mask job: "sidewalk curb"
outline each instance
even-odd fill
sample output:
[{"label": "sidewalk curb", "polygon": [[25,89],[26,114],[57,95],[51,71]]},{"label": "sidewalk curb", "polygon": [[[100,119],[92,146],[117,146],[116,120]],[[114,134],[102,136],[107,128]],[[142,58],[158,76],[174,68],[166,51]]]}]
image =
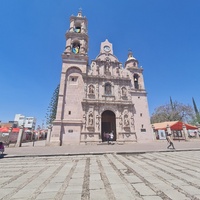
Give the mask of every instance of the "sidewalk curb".
[{"label": "sidewalk curb", "polygon": [[191,151],[200,151],[200,148],[196,148],[194,149],[180,149],[172,150],[174,149],[168,150],[170,149],[164,150],[159,150],[141,151],[122,151],[117,152],[113,151],[101,152],[91,152],[73,153],[67,153],[49,154],[36,154],[18,155],[10,155],[0,156],[0,159],[5,158],[17,158],[34,157],[46,157],[63,156],[80,156],[97,155],[111,154],[124,155],[128,155],[132,154],[135,155],[139,154],[154,153],[172,153],[176,152]]}]

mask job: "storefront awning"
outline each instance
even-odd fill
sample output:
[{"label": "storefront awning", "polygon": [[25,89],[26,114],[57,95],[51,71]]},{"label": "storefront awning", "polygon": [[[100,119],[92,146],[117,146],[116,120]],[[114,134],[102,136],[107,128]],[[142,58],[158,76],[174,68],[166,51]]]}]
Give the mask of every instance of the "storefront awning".
[{"label": "storefront awning", "polygon": [[198,129],[197,127],[189,124],[184,123],[180,121],[166,121],[168,122],[155,123],[151,125],[153,126],[155,130],[166,130],[167,128],[167,126],[169,126],[171,130],[182,130],[184,125],[185,125],[186,129],[189,130],[194,130]]}]

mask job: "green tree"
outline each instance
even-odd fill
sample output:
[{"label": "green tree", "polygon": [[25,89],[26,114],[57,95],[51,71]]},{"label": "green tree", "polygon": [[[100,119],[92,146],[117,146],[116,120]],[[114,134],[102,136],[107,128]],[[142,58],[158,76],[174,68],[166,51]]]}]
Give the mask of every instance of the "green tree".
[{"label": "green tree", "polygon": [[52,123],[56,118],[57,106],[58,102],[59,90],[60,85],[58,83],[58,85],[54,91],[49,105],[47,109],[46,118],[46,124],[47,126],[52,124]]},{"label": "green tree", "polygon": [[176,101],[172,102],[171,97],[170,99],[170,103],[165,105],[162,105],[158,107],[154,110],[154,112],[151,117],[151,123],[157,123],[167,121],[181,121],[189,123],[193,121],[194,117],[194,112],[193,108],[189,105],[185,105]]}]

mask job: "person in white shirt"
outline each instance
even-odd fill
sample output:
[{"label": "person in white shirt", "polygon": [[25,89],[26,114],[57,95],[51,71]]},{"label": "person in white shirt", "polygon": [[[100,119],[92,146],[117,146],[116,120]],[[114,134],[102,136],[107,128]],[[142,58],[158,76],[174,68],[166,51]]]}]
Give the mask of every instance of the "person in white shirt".
[{"label": "person in white shirt", "polygon": [[114,144],[113,141],[114,137],[113,130],[109,135],[110,144]]}]

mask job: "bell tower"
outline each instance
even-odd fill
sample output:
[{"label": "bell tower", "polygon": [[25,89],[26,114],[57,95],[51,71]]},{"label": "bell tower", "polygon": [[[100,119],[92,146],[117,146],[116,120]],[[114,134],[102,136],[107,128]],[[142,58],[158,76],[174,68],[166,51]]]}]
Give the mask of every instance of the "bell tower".
[{"label": "bell tower", "polygon": [[70,26],[68,30],[65,35],[66,41],[65,49],[62,55],[62,67],[60,83],[58,102],[57,109],[56,118],[53,123],[53,127],[51,137],[51,145],[61,145],[64,143],[80,143],[80,134],[82,123],[82,118],[83,114],[81,101],[84,97],[84,83],[83,76],[87,73],[88,59],[88,38],[87,21],[86,17],[82,17],[82,12],[80,9],[77,16],[70,16]]},{"label": "bell tower", "polygon": [[66,48],[64,52],[64,56],[65,55],[71,56],[71,58],[76,58],[77,60],[77,55],[83,56],[87,56],[88,46],[87,24],[87,20],[86,18],[82,16],[82,12],[80,9],[77,16],[71,16],[70,19],[70,25],[69,29],[66,34]]},{"label": "bell tower", "polygon": [[139,64],[137,59],[133,57],[133,54],[131,50],[129,50],[128,55],[127,61],[125,63],[125,69],[129,70],[131,72],[133,80],[134,85],[134,89],[138,91],[139,90],[145,90],[144,84],[143,73],[143,69],[142,67],[138,67]]}]

